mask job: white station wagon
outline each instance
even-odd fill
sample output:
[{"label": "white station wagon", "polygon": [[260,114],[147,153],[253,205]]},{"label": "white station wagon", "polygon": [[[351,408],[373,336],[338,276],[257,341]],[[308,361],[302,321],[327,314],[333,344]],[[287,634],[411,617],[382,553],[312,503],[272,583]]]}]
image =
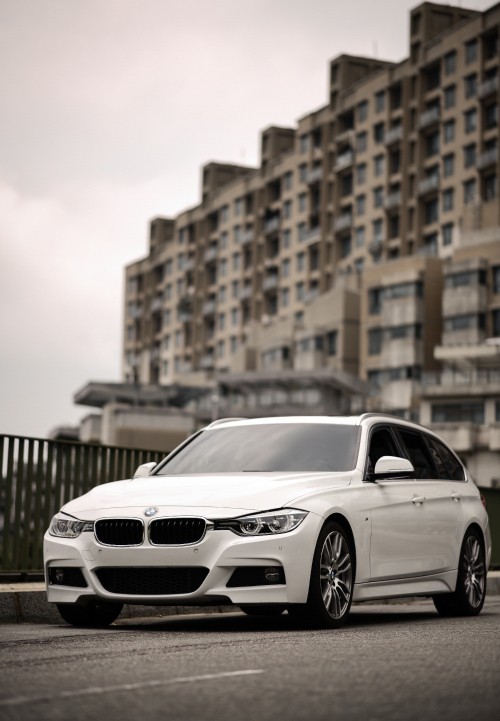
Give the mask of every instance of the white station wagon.
[{"label": "white station wagon", "polygon": [[285,611],[311,625],[335,628],[345,623],[352,602],[408,596],[431,596],[439,614],[463,616],[479,614],[484,602],[491,543],[488,518],[478,490],[455,453],[437,436],[416,424],[374,413],[354,417],[294,417],[221,420],[194,434],[158,464],[140,466],[133,479],[104,484],[65,505],[52,521],[44,539],[45,573],[49,602],[56,604],[63,619],[73,625],[104,626],[116,620],[124,603],[159,605],[235,604],[248,614],[277,615]]}]

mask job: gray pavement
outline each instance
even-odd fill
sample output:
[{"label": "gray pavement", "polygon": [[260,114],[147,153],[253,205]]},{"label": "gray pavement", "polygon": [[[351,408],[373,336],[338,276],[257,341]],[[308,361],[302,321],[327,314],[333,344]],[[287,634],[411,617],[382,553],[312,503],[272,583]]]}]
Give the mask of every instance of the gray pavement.
[{"label": "gray pavement", "polygon": [[[45,587],[44,583],[12,583],[8,584],[0,584],[0,624],[11,623],[60,623],[61,619],[55,607],[46,601]],[[125,605],[120,618],[138,618],[153,617],[162,618],[173,615],[200,613],[200,607],[185,607],[145,606]],[[500,596],[500,571],[491,571],[488,575],[487,590],[488,595]],[[217,613],[235,611],[233,606],[206,608],[206,613]]]},{"label": "gray pavement", "polygon": [[61,624],[6,624],[0,628],[0,718],[4,721],[60,721],[72,718],[82,721],[137,721],[233,721],[289,719],[296,721],[422,721],[497,720],[500,703],[499,673],[500,669],[500,597],[488,596],[483,613],[476,618],[450,619],[440,618],[429,601],[395,605],[358,605],[344,628],[337,631],[299,629],[287,615],[268,622],[241,614],[177,616],[161,619],[123,619],[103,631],[77,629]]}]

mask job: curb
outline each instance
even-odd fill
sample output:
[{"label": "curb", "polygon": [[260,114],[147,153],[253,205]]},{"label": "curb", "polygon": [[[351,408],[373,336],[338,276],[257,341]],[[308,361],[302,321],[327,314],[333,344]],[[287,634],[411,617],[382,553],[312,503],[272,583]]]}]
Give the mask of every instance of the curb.
[{"label": "curb", "polygon": [[[47,602],[44,583],[12,583],[10,584],[0,584],[0,624],[30,623],[61,624],[62,620],[55,606]],[[158,606],[132,605],[126,604],[119,618],[125,619],[138,618],[161,618],[167,616],[182,615],[200,613],[217,613],[234,612],[237,607],[233,606]],[[500,571],[493,571],[488,574],[487,596],[500,596]],[[402,598],[392,600],[380,601],[377,603],[402,603]]]}]

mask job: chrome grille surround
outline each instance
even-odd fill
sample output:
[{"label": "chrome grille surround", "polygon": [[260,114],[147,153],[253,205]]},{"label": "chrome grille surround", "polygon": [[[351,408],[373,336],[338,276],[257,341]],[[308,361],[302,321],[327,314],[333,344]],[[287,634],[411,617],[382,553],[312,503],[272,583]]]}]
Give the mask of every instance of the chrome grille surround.
[{"label": "chrome grille surround", "polygon": [[101,545],[117,547],[128,547],[139,546],[143,544],[145,535],[144,522],[139,518],[104,518],[96,521],[94,525],[94,534],[97,541]]},{"label": "chrome grille surround", "polygon": [[156,546],[179,546],[198,544],[204,537],[208,528],[213,527],[213,524],[202,517],[187,517],[168,517],[158,518],[151,520],[148,526],[148,536],[150,544]]}]

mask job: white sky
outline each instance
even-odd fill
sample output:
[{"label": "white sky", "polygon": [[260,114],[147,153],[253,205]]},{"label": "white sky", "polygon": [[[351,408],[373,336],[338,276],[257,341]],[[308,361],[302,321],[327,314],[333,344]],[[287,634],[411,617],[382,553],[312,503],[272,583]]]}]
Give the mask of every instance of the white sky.
[{"label": "white sky", "polygon": [[[344,52],[398,61],[408,55],[408,11],[419,2],[402,0],[177,0],[0,0],[0,432],[44,436],[55,425],[77,422],[88,410],[72,404],[73,393],[89,380],[120,380],[123,284],[123,267],[146,252],[147,225],[150,217],[174,215],[199,201],[200,167],[209,160],[258,164],[259,131],[270,124],[291,125],[301,116],[327,102],[328,60]],[[482,11],[494,3],[489,0],[468,0],[462,5]]]}]

